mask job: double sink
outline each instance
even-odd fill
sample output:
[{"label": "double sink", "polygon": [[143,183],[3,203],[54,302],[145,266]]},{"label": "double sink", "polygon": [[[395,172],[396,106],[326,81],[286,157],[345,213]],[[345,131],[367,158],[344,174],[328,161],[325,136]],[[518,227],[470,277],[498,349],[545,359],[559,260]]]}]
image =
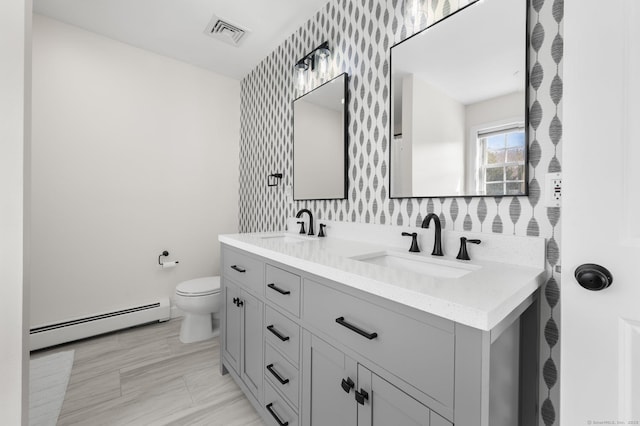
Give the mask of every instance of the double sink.
[{"label": "double sink", "polygon": [[[387,250],[383,250],[350,257],[351,259],[371,264],[442,278],[459,278],[482,268],[480,266],[460,261],[437,258],[420,254]],[[318,241],[314,238],[299,236],[288,234],[280,234],[261,237],[264,240],[279,241],[289,244],[298,244],[307,242]]]}]

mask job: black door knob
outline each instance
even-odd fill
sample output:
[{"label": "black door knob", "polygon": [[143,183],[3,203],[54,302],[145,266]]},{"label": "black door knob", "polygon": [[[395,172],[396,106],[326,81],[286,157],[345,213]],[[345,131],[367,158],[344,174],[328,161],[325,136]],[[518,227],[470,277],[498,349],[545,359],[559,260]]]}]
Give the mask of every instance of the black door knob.
[{"label": "black door knob", "polygon": [[612,274],[605,268],[596,264],[584,264],[576,268],[574,275],[579,284],[585,289],[593,291],[599,291],[607,288],[612,285],[613,279]]}]

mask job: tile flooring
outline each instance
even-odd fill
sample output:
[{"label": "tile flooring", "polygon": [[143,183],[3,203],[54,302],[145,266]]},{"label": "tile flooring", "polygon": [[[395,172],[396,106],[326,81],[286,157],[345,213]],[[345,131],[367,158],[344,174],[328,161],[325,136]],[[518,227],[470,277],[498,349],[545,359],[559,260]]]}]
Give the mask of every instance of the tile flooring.
[{"label": "tile flooring", "polygon": [[75,349],[75,358],[58,425],[195,425],[218,426],[264,426],[258,415],[229,375],[221,376],[219,372],[219,342],[217,338],[204,342],[183,345],[178,338],[180,319],[175,319],[168,322],[142,326],[34,352],[32,358],[70,349]]}]

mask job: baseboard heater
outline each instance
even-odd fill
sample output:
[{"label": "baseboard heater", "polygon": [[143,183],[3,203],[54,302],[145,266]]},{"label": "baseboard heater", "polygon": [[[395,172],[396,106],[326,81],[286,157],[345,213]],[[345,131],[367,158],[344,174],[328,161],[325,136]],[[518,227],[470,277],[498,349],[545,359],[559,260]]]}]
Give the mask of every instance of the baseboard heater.
[{"label": "baseboard heater", "polygon": [[169,299],[165,298],[157,302],[133,307],[116,311],[108,312],[47,325],[37,327],[30,329],[30,350],[35,350],[57,345],[68,342],[98,335],[142,324],[160,321],[166,321],[170,319],[170,306]]}]

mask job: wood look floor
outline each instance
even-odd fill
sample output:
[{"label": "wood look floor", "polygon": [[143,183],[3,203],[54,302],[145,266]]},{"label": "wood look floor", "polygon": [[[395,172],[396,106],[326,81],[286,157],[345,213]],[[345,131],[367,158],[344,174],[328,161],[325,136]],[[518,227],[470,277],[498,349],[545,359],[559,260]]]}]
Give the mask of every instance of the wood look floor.
[{"label": "wood look floor", "polygon": [[178,338],[180,318],[167,322],[137,327],[32,353],[32,358],[70,349],[75,349],[75,358],[58,425],[159,425],[264,426],[260,418],[239,388],[228,375],[221,376],[219,372],[219,342],[217,338],[204,342],[183,345]]}]

